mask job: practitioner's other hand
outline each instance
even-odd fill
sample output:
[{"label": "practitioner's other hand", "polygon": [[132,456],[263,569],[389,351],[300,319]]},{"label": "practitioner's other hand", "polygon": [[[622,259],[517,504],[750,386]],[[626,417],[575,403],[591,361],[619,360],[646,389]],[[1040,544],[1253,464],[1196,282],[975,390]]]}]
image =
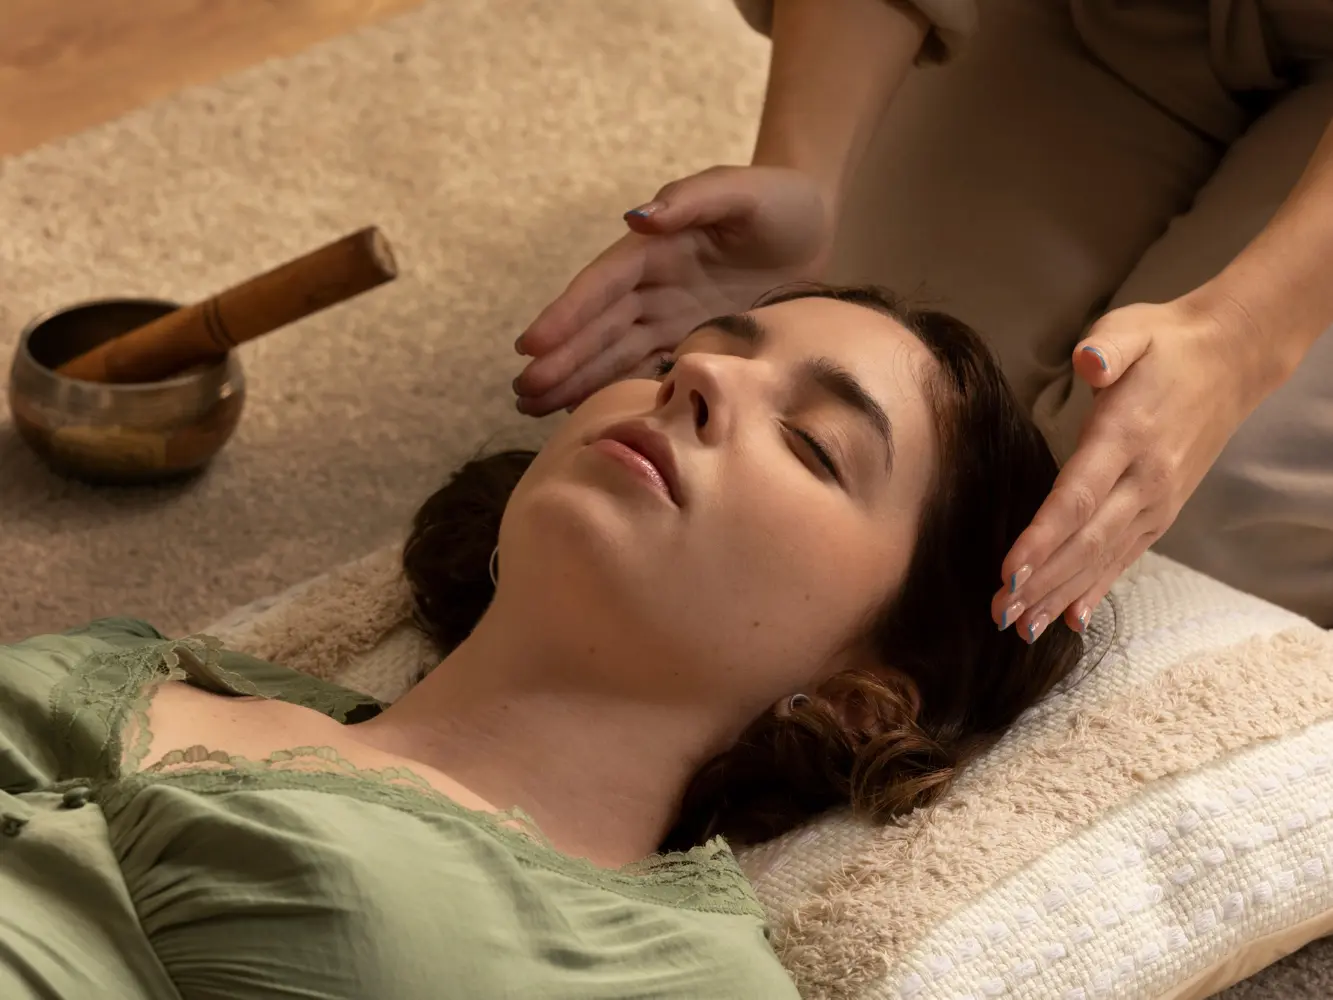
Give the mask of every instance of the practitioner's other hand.
[{"label": "practitioner's other hand", "polygon": [[1095,403],[1081,430],[1077,449],[1061,471],[1046,502],[1015,543],[1000,569],[1003,583],[992,601],[992,616],[1001,629],[1013,624],[1022,640],[1034,641],[1050,622],[1063,615],[1071,628],[1082,631],[1090,614],[1122,572],[1168,529],[1241,423],[1291,372],[1271,351],[1241,308],[1203,310],[1187,297],[1164,304],[1133,304],[1109,312],[1094,325],[1072,353],[1076,375],[1093,387]]},{"label": "practitioner's other hand", "polygon": [[630,230],[575,276],[564,292],[544,309],[517,341],[515,349],[533,359],[514,381],[520,412],[539,417],[578,403],[615,379],[645,373],[658,354],[672,351],[693,328],[710,317],[748,309],[759,295],[786,282],[818,278],[830,249],[833,224],[825,192],[805,174],[784,167],[714,167],[664,186],[652,200],[624,215]]}]

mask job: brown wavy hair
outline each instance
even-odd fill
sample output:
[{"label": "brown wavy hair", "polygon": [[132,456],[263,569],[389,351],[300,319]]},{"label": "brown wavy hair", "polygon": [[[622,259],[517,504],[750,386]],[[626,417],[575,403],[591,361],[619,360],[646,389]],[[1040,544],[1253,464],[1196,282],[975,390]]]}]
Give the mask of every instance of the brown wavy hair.
[{"label": "brown wavy hair", "polygon": [[[934,411],[941,458],[904,581],[866,625],[866,634],[884,670],[837,674],[790,711],[768,711],[749,726],[735,745],[706,764],[689,784],[663,850],[687,848],[720,833],[736,846],[770,839],[833,807],[847,806],[871,820],[885,821],[933,801],[968,761],[996,741],[1021,713],[1038,701],[1074,667],[1082,651],[1081,637],[1057,619],[1033,645],[995,627],[989,611],[1004,556],[1045,499],[1057,475],[1057,464],[1043,437],[1019,404],[982,339],[968,326],[943,312],[912,309],[881,288],[804,285],[767,294],[754,308],[814,295],[852,303],[889,315],[919,338],[938,363],[926,392]],[[535,454],[529,451],[505,451],[467,462],[417,511],[402,560],[414,601],[416,621],[447,655],[478,623],[493,594],[488,568],[507,499]]]}]

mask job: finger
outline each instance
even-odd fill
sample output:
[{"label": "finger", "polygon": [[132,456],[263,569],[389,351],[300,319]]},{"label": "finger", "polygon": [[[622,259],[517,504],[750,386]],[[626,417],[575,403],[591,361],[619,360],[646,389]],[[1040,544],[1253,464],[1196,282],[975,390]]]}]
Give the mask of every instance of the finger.
[{"label": "finger", "polygon": [[532,397],[520,396],[519,410],[527,413],[530,407],[540,411],[539,415],[582,402],[587,396],[613,381],[633,377],[651,377],[655,374],[651,363],[659,355],[671,352],[679,344],[680,335],[658,317],[669,317],[689,326],[691,311],[702,314],[698,300],[678,287],[664,286],[640,288],[635,294],[638,304],[638,314],[620,336],[607,339],[586,363],[577,367],[562,383]]},{"label": "finger", "polygon": [[1157,518],[1150,512],[1144,510],[1125,527],[1110,557],[1084,564],[1077,572],[1054,588],[1043,598],[1035,599],[1015,624],[1015,632],[1024,640],[1035,641],[1050,623],[1062,617],[1075,631],[1081,631],[1085,623],[1079,620],[1087,609],[1081,605],[1090,589],[1107,574],[1132,562],[1159,533],[1153,527]]},{"label": "finger", "polygon": [[690,176],[667,184],[649,202],[627,211],[623,217],[632,230],[638,233],[656,235],[675,233],[687,228],[710,225],[750,213],[757,207],[757,198],[751,185],[737,184],[738,167],[712,167]]},{"label": "finger", "polygon": [[581,331],[634,290],[643,277],[646,260],[646,240],[632,235],[619,240],[578,273],[559,296],[543,309],[516,341],[515,348],[518,353],[540,358],[567,343]]},{"label": "finger", "polygon": [[[1031,578],[1015,594],[1001,593],[999,603],[1003,612],[1007,609],[1010,622],[1014,620],[1012,605],[1016,601],[1025,608],[1027,617],[1043,612],[1050,618],[1058,617],[1090,584],[1090,578],[1099,574],[1118,557],[1131,539],[1135,539],[1144,529],[1139,519],[1144,510],[1142,497],[1133,476],[1126,476],[1117,486],[1087,525],[1070,537],[1048,561],[1035,569]],[[1074,582],[1082,576],[1090,577],[1079,585]]]},{"label": "finger", "polygon": [[1150,327],[1133,319],[1133,313],[1119,315],[1111,312],[1114,322],[1101,321],[1093,326],[1089,333],[1074,349],[1073,362],[1076,373],[1093,388],[1098,389],[1111,385],[1145,353],[1151,341]]},{"label": "finger", "polygon": [[1132,458],[1127,435],[1114,423],[1095,412],[1085,427],[1078,448],[1057,476],[1051,491],[1027,527],[1016,540],[1002,563],[1002,585],[1012,595],[1075,533],[1089,522],[1129,467]]},{"label": "finger", "polygon": [[1066,622],[1077,631],[1085,631],[1094,611],[1109,592],[1121,575],[1143,555],[1159,535],[1155,530],[1144,533],[1116,563],[1092,581],[1088,588],[1072,602],[1066,613]]},{"label": "finger", "polygon": [[638,376],[646,377],[645,360],[655,352],[645,350],[641,345],[649,340],[646,330],[636,327],[575,371],[569,378],[539,397],[520,396],[517,403],[520,412],[532,416],[543,416],[562,408],[575,406],[603,387],[622,378]]},{"label": "finger", "polygon": [[[1143,509],[1142,499],[1133,476],[1126,476],[1110,493],[1088,522],[1061,545],[1049,559],[1035,566],[1030,577],[1013,592],[1004,586],[992,599],[992,617],[1000,628],[1017,623],[1021,616],[1029,623],[1037,613],[1045,613],[1048,621],[1063,612],[1069,601],[1080,595],[1089,584],[1085,582],[1076,588],[1070,585],[1073,580],[1083,574],[1097,575],[1120,554],[1126,542],[1126,535]],[[1143,529],[1135,528],[1135,537]]]},{"label": "finger", "polygon": [[557,346],[549,353],[530,362],[513,381],[513,389],[518,396],[541,398],[566,381],[581,367],[591,363],[614,342],[626,334],[640,316],[640,303],[636,294],[623,297],[570,338]]}]

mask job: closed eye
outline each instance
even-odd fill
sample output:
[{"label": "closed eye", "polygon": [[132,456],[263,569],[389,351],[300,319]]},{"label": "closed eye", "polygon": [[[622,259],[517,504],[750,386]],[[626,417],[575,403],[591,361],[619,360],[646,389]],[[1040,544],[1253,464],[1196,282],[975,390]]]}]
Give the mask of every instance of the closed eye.
[{"label": "closed eye", "polygon": [[840,472],[827,449],[811,434],[798,428],[789,427],[788,431],[814,459],[840,486],[844,483]]}]

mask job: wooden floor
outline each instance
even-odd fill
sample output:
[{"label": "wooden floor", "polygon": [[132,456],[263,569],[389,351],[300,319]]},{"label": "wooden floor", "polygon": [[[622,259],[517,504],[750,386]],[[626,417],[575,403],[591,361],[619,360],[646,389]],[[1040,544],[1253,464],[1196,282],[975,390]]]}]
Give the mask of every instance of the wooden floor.
[{"label": "wooden floor", "polygon": [[273,56],[286,55],[369,22],[417,6],[422,0],[0,0],[0,156],[8,155],[95,125],[188,85],[206,82]]}]

